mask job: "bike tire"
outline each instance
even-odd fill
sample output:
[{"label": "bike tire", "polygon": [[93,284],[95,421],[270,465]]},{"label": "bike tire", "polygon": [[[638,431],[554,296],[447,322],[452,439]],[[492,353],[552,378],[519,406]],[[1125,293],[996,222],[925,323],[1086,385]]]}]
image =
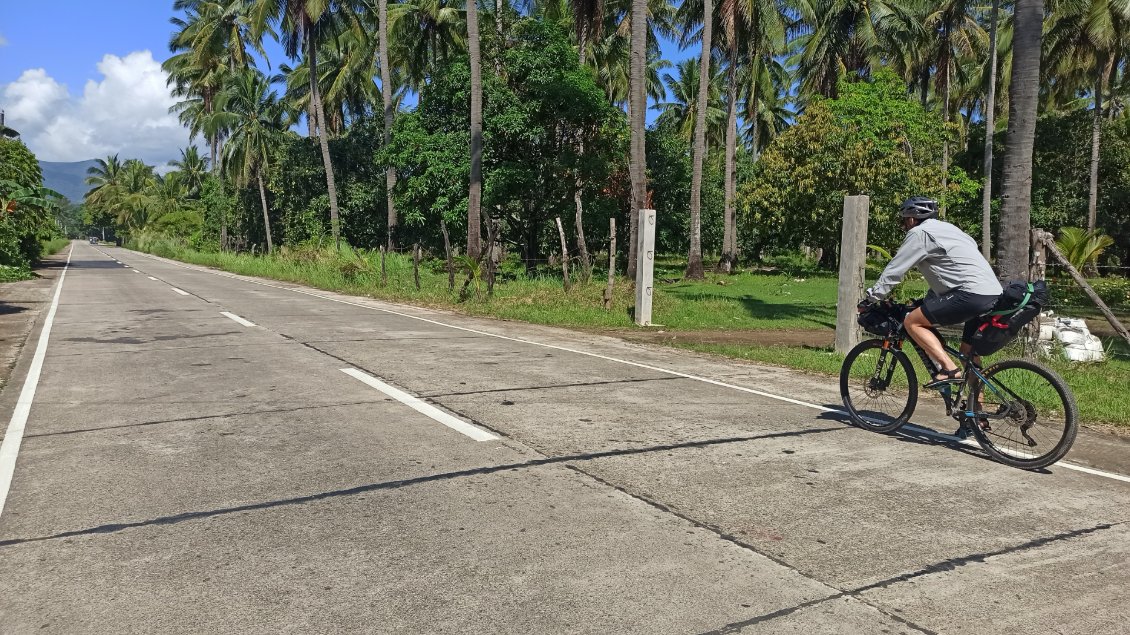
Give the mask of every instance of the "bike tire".
[{"label": "bike tire", "polygon": [[[874,432],[889,433],[896,431],[905,424],[913,413],[917,403],[918,393],[918,385],[916,375],[910,360],[903,351],[891,348],[884,350],[884,339],[871,339],[860,343],[846,355],[840,374],[840,389],[844,405],[853,423],[857,426]],[[866,383],[871,381],[859,372],[877,368],[880,364],[892,363],[887,360],[893,360],[892,373],[888,380],[893,379],[893,372],[900,368],[906,382],[905,388],[906,393],[905,402],[900,410],[896,403],[902,399],[896,396],[892,400],[897,417],[882,413],[885,418],[881,419],[869,414],[863,403],[857,403],[852,395],[853,389],[862,390],[865,396],[870,397],[872,392],[877,393],[886,392],[886,388],[878,390]],[[868,359],[859,359],[865,355],[869,355],[878,353],[877,359],[870,367]],[[853,370],[857,362],[862,365],[853,374]],[[874,375],[878,375],[880,371],[876,370]]]},{"label": "bike tire", "polygon": [[[984,430],[975,422],[967,422],[981,448],[994,459],[1004,464],[1021,469],[1032,470],[1042,469],[1062,459],[1070,449],[1077,435],[1078,410],[1073,393],[1062,378],[1051,369],[1037,362],[1020,359],[1009,359],[994,364],[981,372],[986,378],[1013,392],[1005,383],[997,378],[1006,371],[1016,371],[1033,373],[1043,379],[1054,392],[1056,399],[1047,390],[1043,391],[1045,400],[1049,402],[1059,401],[1050,407],[1040,406],[1043,411],[1058,414],[1057,407],[1062,413],[1062,430],[1052,435],[1059,437],[1049,450],[1038,455],[1013,449],[1005,449],[1003,441],[1012,439],[1011,433],[1007,440],[1000,430]],[[1036,423],[1036,405],[1017,391],[1016,395],[1025,407],[1024,416],[1030,430]],[[983,382],[978,381],[971,395],[973,403],[982,403]],[[1016,419],[990,420],[990,427],[997,421],[1003,421],[999,426],[1008,429],[1011,424],[1018,430],[1022,430],[1022,426],[1015,426]],[[1025,430],[1020,433],[1034,444],[1034,440]],[[1013,384],[1019,386],[1025,384],[1023,380],[1010,380]]]}]

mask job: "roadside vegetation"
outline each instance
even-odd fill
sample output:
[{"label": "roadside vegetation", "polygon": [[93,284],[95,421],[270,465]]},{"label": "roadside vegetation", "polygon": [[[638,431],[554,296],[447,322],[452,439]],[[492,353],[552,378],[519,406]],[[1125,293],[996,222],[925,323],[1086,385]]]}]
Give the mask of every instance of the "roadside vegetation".
[{"label": "roadside vegetation", "polygon": [[[1123,2],[805,1],[726,3],[690,1],[423,3],[401,0],[307,3],[272,0],[189,0],[174,2],[167,73],[180,119],[199,143],[183,149],[168,171],[127,157],[107,156],[90,170],[79,231],[104,231],[128,246],[223,269],[476,314],[631,335],[637,210],[656,209],[656,254],[676,254],[657,269],[654,317],[675,345],[826,372],[838,369],[838,358],[823,348],[831,338],[843,196],[870,195],[869,242],[875,254],[891,254],[902,239],[893,215],[899,201],[915,194],[939,198],[948,219],[975,237],[1006,279],[1027,276],[1031,228],[1050,230],[1120,312],[1130,303],[1125,263],[1130,263],[1130,146],[1130,6]],[[1122,360],[1069,369],[1089,419],[1130,424],[1115,391],[1126,384]],[[604,269],[613,242],[618,273],[610,308],[603,306]],[[280,40],[289,59],[255,62],[265,37]],[[684,51],[682,62],[661,59],[658,36],[675,40]],[[1069,284],[1056,287],[1061,301],[1079,308],[1082,296]],[[450,291],[444,264],[449,257],[460,270]],[[900,294],[922,294],[921,281],[910,281]],[[491,294],[483,274],[493,266],[498,274]],[[416,287],[413,253],[424,253]]]},{"label": "roadside vegetation", "polygon": [[[640,330],[633,328],[634,290],[622,279],[617,279],[611,309],[603,308],[604,272],[594,271],[594,279],[563,292],[560,275],[528,276],[518,262],[499,270],[493,294],[488,296],[486,281],[472,281],[465,299],[458,293],[468,278],[466,270],[457,273],[455,291],[449,291],[446,264],[442,259],[426,258],[419,266],[420,289],[416,290],[413,260],[405,255],[387,254],[383,279],[381,275],[379,252],[355,249],[285,248],[270,256],[198,251],[164,238],[140,238],[135,246],[148,253],[236,273],[299,283],[327,290],[483,316],[639,338]],[[824,273],[797,275],[795,264],[802,258],[782,258],[782,264],[794,272],[771,267],[728,275],[708,274],[703,282],[659,282],[653,305],[664,326],[648,329],[648,342],[837,377],[843,358],[829,347],[835,319],[836,279]],[[1121,393],[1130,382],[1130,351],[1115,338],[1106,338],[1111,359],[1105,363],[1075,364],[1055,358],[1045,360],[1063,375],[1076,392],[1084,422],[1130,426],[1130,412]],[[898,297],[919,297],[926,291],[923,280],[910,280],[899,287]],[[657,265],[657,279],[681,270],[679,260],[668,257]],[[997,354],[995,358],[1023,354],[1015,346]],[[1114,306],[1130,316],[1130,303]]]}]

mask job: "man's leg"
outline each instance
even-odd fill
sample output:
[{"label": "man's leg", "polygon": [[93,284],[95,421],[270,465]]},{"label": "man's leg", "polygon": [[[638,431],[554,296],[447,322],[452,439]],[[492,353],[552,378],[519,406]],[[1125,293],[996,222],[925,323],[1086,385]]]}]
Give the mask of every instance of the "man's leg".
[{"label": "man's leg", "polygon": [[[904,327],[912,339],[921,346],[930,358],[938,365],[940,369],[948,374],[957,369],[955,362],[945,351],[941,342],[931,329],[932,325],[920,306],[906,316],[904,323]],[[935,380],[945,377],[934,377]]]}]

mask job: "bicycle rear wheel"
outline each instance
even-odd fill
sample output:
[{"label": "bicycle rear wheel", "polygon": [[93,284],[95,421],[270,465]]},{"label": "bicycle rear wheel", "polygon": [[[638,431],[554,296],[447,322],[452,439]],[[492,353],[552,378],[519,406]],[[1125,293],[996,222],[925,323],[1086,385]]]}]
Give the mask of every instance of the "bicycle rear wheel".
[{"label": "bicycle rear wheel", "polygon": [[841,395],[845,406],[854,424],[869,430],[886,433],[892,432],[904,425],[912,414],[916,405],[918,390],[916,375],[908,357],[900,350],[884,348],[884,340],[873,339],[862,342],[848,353],[841,369],[840,380]]},{"label": "bicycle rear wheel", "polygon": [[1041,469],[1058,461],[1068,452],[1076,436],[1078,413],[1073,394],[1059,375],[1042,364],[1018,359],[1002,361],[984,370],[985,382],[976,381],[972,393],[972,403],[979,405],[973,410],[988,416],[969,424],[979,444],[993,458],[1007,465],[1024,469]]}]

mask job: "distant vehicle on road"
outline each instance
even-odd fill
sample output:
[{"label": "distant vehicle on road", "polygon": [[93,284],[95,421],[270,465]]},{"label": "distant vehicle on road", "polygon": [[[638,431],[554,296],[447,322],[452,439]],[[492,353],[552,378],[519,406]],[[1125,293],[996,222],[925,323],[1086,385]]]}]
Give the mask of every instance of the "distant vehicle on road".
[{"label": "distant vehicle on road", "polygon": [[90,244],[98,244],[99,240],[95,237],[91,237],[89,240]]}]

